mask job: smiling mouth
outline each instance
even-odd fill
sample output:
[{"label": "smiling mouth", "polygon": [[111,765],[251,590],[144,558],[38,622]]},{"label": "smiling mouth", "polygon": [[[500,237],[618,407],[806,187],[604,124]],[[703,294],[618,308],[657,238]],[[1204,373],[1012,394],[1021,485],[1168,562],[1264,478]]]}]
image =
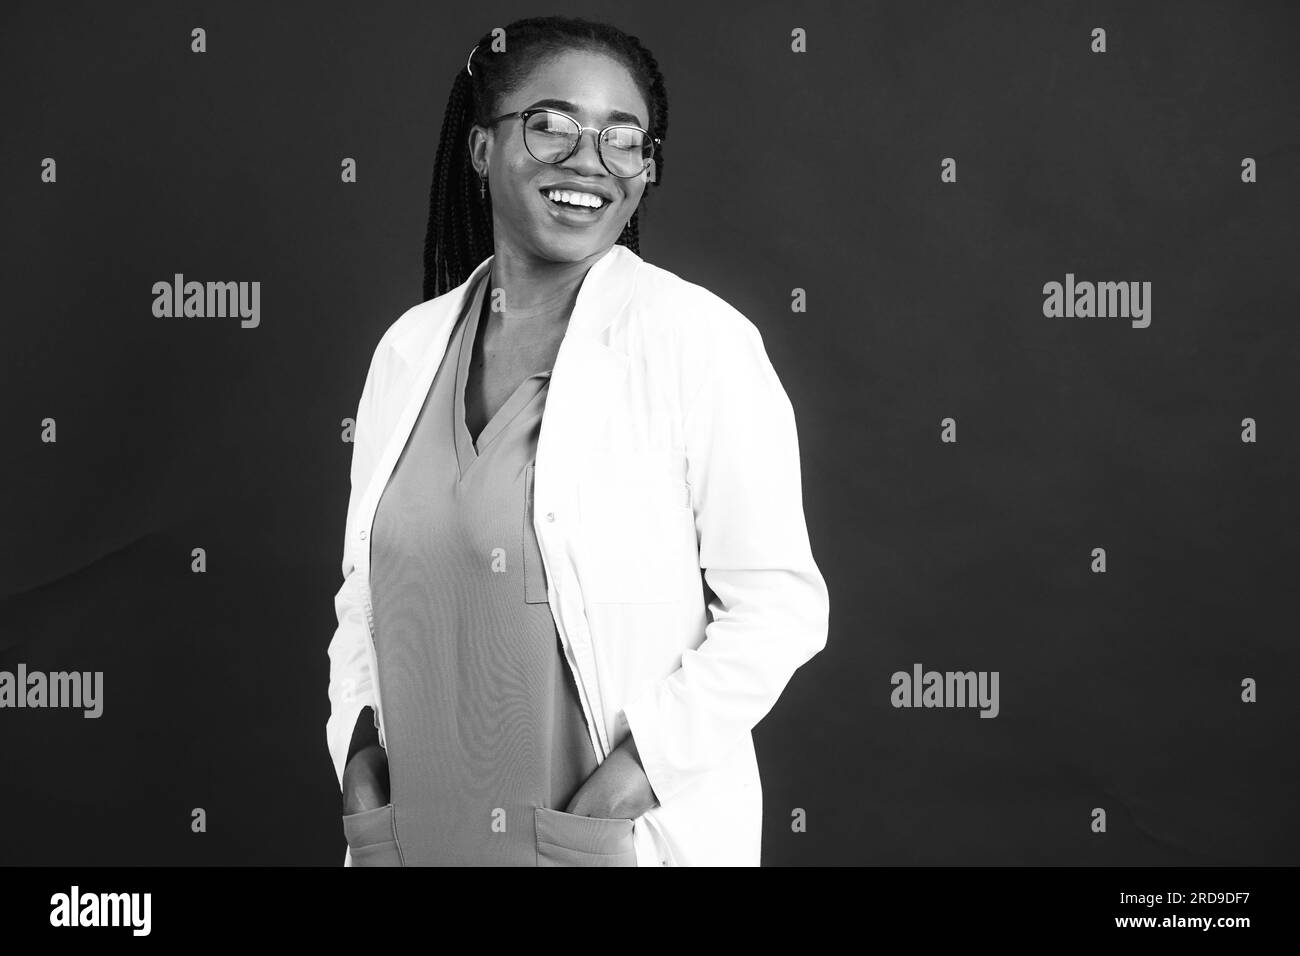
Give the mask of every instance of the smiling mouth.
[{"label": "smiling mouth", "polygon": [[595,219],[612,203],[605,198],[591,193],[569,190],[543,189],[538,192],[557,212],[582,219]]}]

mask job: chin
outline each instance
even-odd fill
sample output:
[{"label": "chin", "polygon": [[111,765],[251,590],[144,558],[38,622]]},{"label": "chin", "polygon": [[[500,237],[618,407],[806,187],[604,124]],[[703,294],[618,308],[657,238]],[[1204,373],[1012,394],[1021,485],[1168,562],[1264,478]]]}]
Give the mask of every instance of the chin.
[{"label": "chin", "polygon": [[613,244],[614,238],[608,241],[596,240],[591,236],[578,236],[566,237],[547,234],[540,237],[538,244],[539,253],[548,260],[558,262],[579,262],[596,254]]}]

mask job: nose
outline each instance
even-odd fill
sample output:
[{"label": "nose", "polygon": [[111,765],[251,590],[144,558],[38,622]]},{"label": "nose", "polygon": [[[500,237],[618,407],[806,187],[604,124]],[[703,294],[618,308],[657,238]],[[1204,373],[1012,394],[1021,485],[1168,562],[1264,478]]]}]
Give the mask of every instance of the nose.
[{"label": "nose", "polygon": [[600,175],[606,172],[603,164],[600,158],[598,140],[600,134],[598,129],[584,128],[579,135],[577,146],[574,151],[562,165],[586,172],[592,175]]}]

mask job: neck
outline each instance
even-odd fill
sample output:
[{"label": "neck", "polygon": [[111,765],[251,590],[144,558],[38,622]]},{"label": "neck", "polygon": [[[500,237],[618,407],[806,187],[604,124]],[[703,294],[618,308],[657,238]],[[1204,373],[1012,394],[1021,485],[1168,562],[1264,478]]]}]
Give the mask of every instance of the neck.
[{"label": "neck", "polygon": [[542,324],[567,323],[583,281],[590,269],[608,250],[604,249],[576,262],[557,262],[521,255],[506,244],[498,242],[488,279],[488,295],[495,289],[504,289],[505,314],[512,320],[534,321]]}]

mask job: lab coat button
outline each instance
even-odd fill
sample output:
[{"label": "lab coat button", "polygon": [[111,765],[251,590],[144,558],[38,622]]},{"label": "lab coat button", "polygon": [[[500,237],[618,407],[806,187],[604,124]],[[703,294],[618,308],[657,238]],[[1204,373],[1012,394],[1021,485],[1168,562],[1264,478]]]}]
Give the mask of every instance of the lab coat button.
[{"label": "lab coat button", "polygon": [[367,536],[367,530],[361,530],[359,536],[361,540],[365,540]]},{"label": "lab coat button", "polygon": [[548,512],[546,515],[546,520],[552,523],[555,519],[555,512]]}]

